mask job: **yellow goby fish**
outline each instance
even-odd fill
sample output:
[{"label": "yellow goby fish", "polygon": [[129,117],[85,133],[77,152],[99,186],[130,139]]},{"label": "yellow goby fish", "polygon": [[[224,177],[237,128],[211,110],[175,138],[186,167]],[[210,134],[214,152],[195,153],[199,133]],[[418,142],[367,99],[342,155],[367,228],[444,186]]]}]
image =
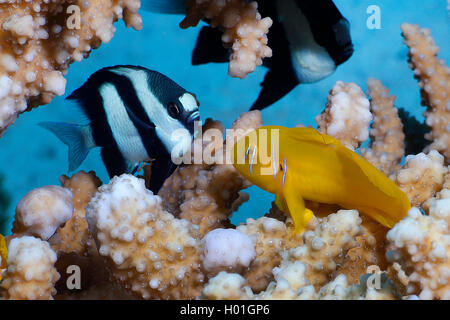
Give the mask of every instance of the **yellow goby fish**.
[{"label": "yellow goby fish", "polygon": [[[6,269],[7,265],[7,246],[6,241],[3,235],[0,234],[0,269]],[[2,270],[0,270],[0,280],[2,280]]]},{"label": "yellow goby fish", "polygon": [[265,126],[251,132],[236,142],[233,148],[233,164],[237,170],[251,182],[261,188],[276,195],[275,203],[283,211],[289,213],[293,220],[297,232],[301,231],[312,217],[314,212],[305,207],[304,199],[321,203],[336,204],[348,209],[355,209],[362,213],[366,214],[385,226],[391,228],[406,215],[411,206],[408,198],[393,182],[380,171],[356,153],[343,146],[339,140],[319,132],[312,128],[288,128],[280,126]]}]

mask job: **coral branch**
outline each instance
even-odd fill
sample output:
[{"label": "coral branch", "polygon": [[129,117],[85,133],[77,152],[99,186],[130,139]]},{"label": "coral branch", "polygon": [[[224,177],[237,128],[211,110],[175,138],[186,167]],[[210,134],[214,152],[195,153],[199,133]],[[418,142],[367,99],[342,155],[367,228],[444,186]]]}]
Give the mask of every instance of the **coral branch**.
[{"label": "coral branch", "polygon": [[208,19],[212,27],[218,27],[224,31],[222,38],[224,46],[231,49],[231,54],[229,68],[229,75],[233,77],[245,78],[250,73],[254,71],[257,66],[261,65],[263,58],[272,56],[272,52],[268,45],[267,33],[272,24],[272,20],[268,17],[262,19],[257,10],[257,1],[249,2],[242,0],[230,0],[226,1],[216,0],[191,0],[187,2],[187,14],[184,20],[179,24],[183,29],[192,26],[196,26],[202,18]]},{"label": "coral branch", "polygon": [[84,255],[87,254],[89,249],[96,246],[95,245],[92,238],[89,233],[86,218],[86,207],[91,199],[96,193],[98,188],[101,184],[101,181],[97,178],[93,172],[87,173],[82,170],[70,178],[64,175],[60,179],[63,187],[69,189],[73,195],[73,200],[72,200],[74,211],[72,216],[63,227],[59,228],[54,236],[49,241],[56,252],[61,251],[67,253],[74,252],[80,255]]},{"label": "coral branch", "polygon": [[[91,50],[98,47],[102,42],[106,43],[111,39],[115,31],[113,24],[116,20],[123,17],[127,25],[137,29],[142,28],[142,21],[137,12],[140,6],[140,0],[94,0],[88,1],[80,0],[48,1],[39,0],[25,1],[15,1],[11,0],[0,3],[0,38],[2,45],[0,52],[0,137],[8,126],[14,122],[19,114],[36,106],[49,103],[57,95],[64,95],[66,81],[64,77],[70,64],[74,61],[80,61],[87,56]],[[71,10],[69,6],[76,9]]]},{"label": "coral branch", "polygon": [[409,48],[410,66],[414,73],[415,78],[418,79],[421,90],[422,104],[427,106],[427,111],[423,113],[426,118],[426,124],[431,127],[431,133],[427,134],[426,138],[433,142],[429,146],[427,150],[435,149],[445,156],[447,164],[450,160],[450,68],[445,65],[444,61],[436,57],[439,50],[430,34],[430,30],[426,29],[422,29],[418,26],[404,23],[401,27],[406,44]]},{"label": "coral branch", "polygon": [[339,80],[330,91],[327,105],[323,112],[315,118],[319,131],[334,137],[340,141],[349,148],[353,150],[359,147],[360,143],[368,139],[369,135],[369,125],[372,120],[372,116],[369,109],[370,103],[360,88],[355,83],[344,83]]},{"label": "coral branch", "polygon": [[403,132],[403,128],[402,123],[399,117],[397,108],[394,106],[395,96],[389,96],[389,90],[382,85],[380,81],[371,78],[368,80],[369,96],[371,97],[370,106],[373,116],[373,124],[370,133],[371,141],[371,145],[370,149],[362,150],[362,155],[375,166],[389,176],[398,168],[400,161],[403,157],[405,148],[404,143],[405,136]]}]

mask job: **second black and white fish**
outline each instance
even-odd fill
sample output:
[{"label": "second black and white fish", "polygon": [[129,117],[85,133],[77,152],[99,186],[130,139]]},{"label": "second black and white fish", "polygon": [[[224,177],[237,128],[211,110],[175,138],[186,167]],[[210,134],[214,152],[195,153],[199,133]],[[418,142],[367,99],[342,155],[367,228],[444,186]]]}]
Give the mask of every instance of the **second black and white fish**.
[{"label": "second black and white fish", "polygon": [[[332,0],[255,0],[258,4],[258,10],[262,17],[272,17],[273,23],[268,34],[268,44],[272,49],[273,57],[264,59],[263,64],[269,69],[265,76],[259,96],[252,106],[250,110],[266,108],[283,97],[299,84],[317,82],[332,74],[338,66],[350,58],[354,50],[350,32],[350,23],[340,12]],[[230,51],[222,46],[222,33],[219,29],[205,26],[200,31],[192,56],[192,64],[197,65],[215,62],[228,62],[230,57]],[[186,14],[186,0],[144,0],[143,7],[154,12]]]},{"label": "second black and white fish", "polygon": [[190,93],[161,73],[138,66],[121,65],[102,69],[91,75],[84,85],[74,91],[67,99],[76,101],[89,120],[88,125],[81,125],[52,122],[44,122],[39,124],[52,132],[69,147],[69,172],[78,168],[92,148],[100,147],[102,159],[110,177],[126,173],[135,173],[141,162],[152,162],[152,169],[150,188],[154,193],[158,192],[165,180],[177,168],[172,159],[173,155],[180,157],[190,148],[194,135],[194,122],[200,120],[199,104],[194,94]]}]

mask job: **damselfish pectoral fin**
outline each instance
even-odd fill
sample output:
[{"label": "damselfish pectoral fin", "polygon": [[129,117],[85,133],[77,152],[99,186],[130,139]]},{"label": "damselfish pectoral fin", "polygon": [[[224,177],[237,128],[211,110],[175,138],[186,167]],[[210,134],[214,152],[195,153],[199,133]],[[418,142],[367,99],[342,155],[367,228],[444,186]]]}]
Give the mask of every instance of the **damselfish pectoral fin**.
[{"label": "damselfish pectoral fin", "polygon": [[[285,187],[283,193],[283,199],[276,197],[280,203],[279,205],[276,199],[276,204],[285,212],[288,211],[294,223],[295,228],[295,232],[299,233],[305,228],[310,220],[313,216],[313,212],[309,209],[305,207],[305,203],[303,198],[299,194],[295,192],[295,189],[289,189]],[[283,209],[288,209],[284,210]]]}]

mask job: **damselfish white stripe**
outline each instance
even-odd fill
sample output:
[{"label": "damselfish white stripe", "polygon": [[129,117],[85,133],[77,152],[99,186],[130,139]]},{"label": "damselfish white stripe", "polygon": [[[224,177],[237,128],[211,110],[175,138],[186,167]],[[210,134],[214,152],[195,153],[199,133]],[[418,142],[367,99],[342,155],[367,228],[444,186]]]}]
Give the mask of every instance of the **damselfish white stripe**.
[{"label": "damselfish white stripe", "polygon": [[309,83],[318,81],[333,73],[336,68],[335,63],[326,50],[315,42],[313,34],[306,17],[297,5],[295,0],[276,0],[278,16],[284,27],[288,40],[289,40],[293,66],[298,78],[301,83]]},{"label": "damselfish white stripe", "polygon": [[98,89],[103,99],[103,104],[108,122],[111,128],[115,140],[124,158],[132,162],[148,161],[150,158],[144,146],[141,138],[136,128],[127,113],[126,108],[114,85],[110,83],[105,83]]},{"label": "damselfish white stripe", "polygon": [[[119,68],[111,70],[117,74],[125,76],[131,81],[138,97],[148,116],[154,124],[156,128],[156,132],[159,138],[166,147],[169,153],[170,153],[175,146],[180,147],[180,143],[185,144],[184,149],[187,151],[190,146],[191,138],[187,139],[178,135],[173,135],[172,132],[182,132],[178,129],[187,129],[179,121],[169,116],[166,109],[152,92],[148,85],[147,78],[147,74],[145,71],[126,68]],[[185,134],[189,134],[187,130]],[[189,140],[189,144],[185,142]]]},{"label": "damselfish white stripe", "polygon": [[179,96],[179,101],[180,101],[184,108],[187,112],[191,112],[197,109],[198,109],[197,101],[193,95],[189,93],[184,93],[180,98]]}]

